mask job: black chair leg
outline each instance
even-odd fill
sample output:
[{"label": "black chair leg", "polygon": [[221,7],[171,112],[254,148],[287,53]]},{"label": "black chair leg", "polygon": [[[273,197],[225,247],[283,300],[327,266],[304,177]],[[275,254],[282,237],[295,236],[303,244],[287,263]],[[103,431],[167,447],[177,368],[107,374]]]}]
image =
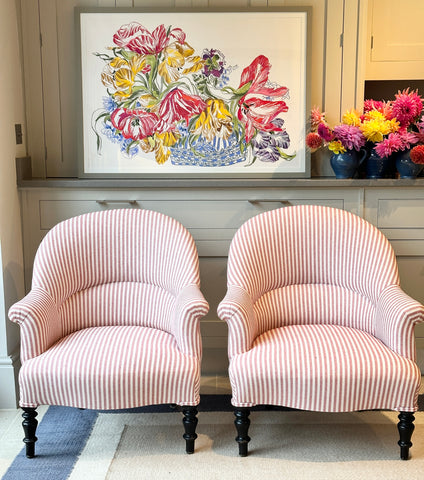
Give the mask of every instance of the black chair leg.
[{"label": "black chair leg", "polygon": [[235,408],[234,414],[236,418],[234,422],[237,430],[237,435],[236,440],[239,446],[239,456],[246,457],[248,453],[248,445],[250,438],[248,435],[248,431],[250,424],[250,419],[248,418],[250,414],[250,410],[247,408]]},{"label": "black chair leg", "polygon": [[198,412],[196,407],[192,406],[185,406],[182,411],[184,416],[183,421],[185,432],[183,437],[186,441],[186,453],[190,454],[194,453],[194,449],[195,439],[197,438],[197,434],[195,432],[198,421],[196,416]]},{"label": "black chair leg", "polygon": [[398,427],[400,438],[398,444],[400,447],[400,456],[402,460],[408,460],[409,456],[409,450],[412,445],[411,438],[415,427],[413,423],[415,419],[413,413],[407,412],[401,412],[398,416],[399,420]]},{"label": "black chair leg", "polygon": [[35,408],[30,408],[22,407],[23,412],[22,416],[24,419],[22,424],[24,431],[25,437],[23,440],[26,446],[26,456],[29,458],[33,458],[35,455],[35,443],[37,439],[36,435],[35,435],[38,423],[36,417],[38,414]]}]

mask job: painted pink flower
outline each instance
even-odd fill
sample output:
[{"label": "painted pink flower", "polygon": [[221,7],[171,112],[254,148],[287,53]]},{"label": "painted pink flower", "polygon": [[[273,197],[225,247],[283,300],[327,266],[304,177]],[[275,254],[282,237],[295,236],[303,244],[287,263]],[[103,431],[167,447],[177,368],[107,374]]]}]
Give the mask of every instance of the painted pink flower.
[{"label": "painted pink flower", "polygon": [[132,23],[124,25],[114,34],[113,39],[114,43],[120,47],[125,48],[142,55],[157,54],[164,50],[170,43],[177,42],[184,45],[186,34],[179,28],[172,29],[169,33],[163,24],[158,26],[151,32],[142,25],[137,22],[132,22]]},{"label": "painted pink flower", "polygon": [[254,134],[256,129],[264,131],[282,131],[271,122],[281,113],[288,111],[288,106],[281,98],[285,96],[288,92],[287,87],[266,87],[271,66],[267,57],[260,55],[253,60],[253,62],[242,71],[239,89],[248,85],[247,93],[238,101],[239,105],[238,116],[239,120],[245,124],[245,133],[246,141],[250,142]]},{"label": "painted pink flower", "polygon": [[156,114],[147,111],[143,109],[135,109],[135,110],[124,108],[117,108],[111,115],[111,121],[113,126],[121,132],[124,138],[136,140],[140,140],[154,134],[157,128],[159,121],[159,119]]},{"label": "painted pink flower", "polygon": [[158,114],[162,121],[169,125],[171,125],[183,119],[188,123],[189,119],[193,116],[201,113],[206,107],[206,103],[198,96],[194,96],[186,94],[180,88],[175,88],[168,93],[159,104]]}]

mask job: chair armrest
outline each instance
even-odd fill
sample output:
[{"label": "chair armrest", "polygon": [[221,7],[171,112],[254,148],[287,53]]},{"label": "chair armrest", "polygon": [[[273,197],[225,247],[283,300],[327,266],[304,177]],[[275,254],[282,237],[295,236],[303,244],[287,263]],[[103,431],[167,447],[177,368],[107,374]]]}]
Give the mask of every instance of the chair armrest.
[{"label": "chair armrest", "polygon": [[257,336],[259,332],[253,305],[253,301],[249,294],[241,287],[230,285],[224,298],[220,303],[217,310],[219,318],[227,323],[228,327],[228,353],[230,360],[233,356],[249,351],[254,340]]},{"label": "chair armrest", "polygon": [[176,298],[175,306],[171,328],[174,336],[181,351],[186,354],[200,358],[202,353],[202,349],[200,331],[200,319],[206,315],[209,310],[209,306],[198,286],[193,284],[184,287],[179,293]]},{"label": "chair armrest", "polygon": [[414,330],[416,324],[424,321],[424,306],[412,298],[403,291],[400,286],[393,285],[385,289],[380,296],[377,303],[376,314],[376,336],[394,351],[410,359],[415,361],[416,357],[416,352]]},{"label": "chair armrest", "polygon": [[22,363],[29,359],[37,356],[44,352],[62,336],[62,329],[59,312],[57,306],[51,296],[44,290],[36,286],[22,299],[10,307],[8,314],[10,320],[20,326],[21,348],[20,354]]}]

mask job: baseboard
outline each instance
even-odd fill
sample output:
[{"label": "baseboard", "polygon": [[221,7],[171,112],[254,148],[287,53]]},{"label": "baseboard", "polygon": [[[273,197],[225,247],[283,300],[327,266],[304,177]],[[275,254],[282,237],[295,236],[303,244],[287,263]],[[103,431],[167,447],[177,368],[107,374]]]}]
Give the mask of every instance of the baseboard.
[{"label": "baseboard", "polygon": [[5,357],[0,357],[0,383],[1,387],[0,392],[0,409],[13,409],[18,407],[18,385],[19,357],[18,354]]}]

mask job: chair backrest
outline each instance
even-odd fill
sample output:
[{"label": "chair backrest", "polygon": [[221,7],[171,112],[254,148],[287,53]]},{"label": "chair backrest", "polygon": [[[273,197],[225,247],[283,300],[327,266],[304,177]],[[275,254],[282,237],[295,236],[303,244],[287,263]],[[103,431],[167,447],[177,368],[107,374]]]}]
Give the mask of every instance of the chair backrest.
[{"label": "chair backrest", "polygon": [[[257,304],[257,314],[261,316],[260,310],[272,308],[264,305],[263,297],[275,291],[268,303],[277,302],[276,311],[288,306],[287,315],[293,315],[293,304],[297,301],[298,316],[306,316],[315,311],[315,315],[327,316],[327,321],[338,321],[330,318],[347,305],[336,305],[338,297],[348,298],[353,310],[358,303],[363,313],[369,306],[374,307],[380,292],[389,285],[399,283],[397,264],[393,250],[387,239],[377,228],[354,214],[335,208],[311,205],[302,205],[283,208],[263,213],[251,218],[238,230],[231,244],[228,262],[228,285],[237,285],[246,290]],[[332,309],[319,305],[331,289]],[[299,300],[300,288],[306,298]],[[359,311],[350,315],[359,316]],[[373,330],[371,325],[367,330]]]},{"label": "chair backrest", "polygon": [[65,328],[65,334],[79,328],[97,324],[143,323],[148,316],[146,311],[152,306],[156,309],[157,323],[167,316],[165,311],[171,304],[176,294],[186,285],[200,283],[197,250],[191,235],[178,221],[158,212],[136,209],[120,209],[89,213],[63,221],[50,230],[39,246],[34,263],[32,286],[42,288],[48,292],[62,311],[64,322],[78,322]]}]

